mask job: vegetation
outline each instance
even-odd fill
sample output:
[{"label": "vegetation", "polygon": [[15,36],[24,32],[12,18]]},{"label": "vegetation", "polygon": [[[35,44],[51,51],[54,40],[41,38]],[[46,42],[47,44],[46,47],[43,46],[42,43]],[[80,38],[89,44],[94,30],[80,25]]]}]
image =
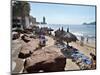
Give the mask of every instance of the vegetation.
[{"label": "vegetation", "polygon": [[25,27],[25,16],[29,16],[30,10],[30,4],[28,2],[24,1],[12,1],[12,14],[13,18],[16,17],[21,17],[21,21],[23,26],[24,29]]}]

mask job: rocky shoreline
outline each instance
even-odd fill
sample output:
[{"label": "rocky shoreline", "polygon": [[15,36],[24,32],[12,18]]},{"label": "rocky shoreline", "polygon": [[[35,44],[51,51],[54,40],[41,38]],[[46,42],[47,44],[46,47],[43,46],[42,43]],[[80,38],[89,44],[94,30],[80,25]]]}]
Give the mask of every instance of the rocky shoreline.
[{"label": "rocky shoreline", "polygon": [[[90,49],[90,47],[86,46],[80,46],[79,43],[75,42],[76,43],[70,43],[70,46],[65,45],[68,47],[66,48],[67,47],[62,48],[64,47],[58,47],[56,44],[57,41],[54,36],[50,35],[47,35],[45,36],[47,40],[46,43],[47,44],[43,47],[40,47],[39,44],[39,39],[38,35],[33,36],[32,34],[34,33],[29,34],[25,33],[24,34],[24,35],[21,32],[20,36],[21,35],[18,39],[14,40],[12,40],[12,73],[31,73],[48,72],[53,72],[69,70],[80,70],[81,68],[78,63],[77,65],[75,60],[73,63],[72,59],[73,49],[75,49],[80,52],[82,53],[91,59],[90,53],[96,54],[95,53],[95,51],[91,50],[85,50],[86,48]],[[62,43],[61,45],[59,41],[60,46],[64,46],[63,45]],[[90,65],[86,66],[88,70],[89,69],[91,69],[87,67]],[[23,39],[22,36],[24,36],[25,36],[23,41]],[[83,67],[82,67],[82,69],[87,69]],[[94,49],[93,47],[92,49]],[[80,61],[79,63],[81,63]]]}]

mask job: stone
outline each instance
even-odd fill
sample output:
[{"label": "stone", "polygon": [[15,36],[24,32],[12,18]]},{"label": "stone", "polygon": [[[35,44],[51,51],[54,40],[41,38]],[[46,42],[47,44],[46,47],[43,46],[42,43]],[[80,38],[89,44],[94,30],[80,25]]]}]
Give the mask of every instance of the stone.
[{"label": "stone", "polygon": [[30,42],[30,40],[28,36],[24,34],[25,35],[21,36],[21,39],[26,43]]},{"label": "stone", "polygon": [[28,57],[30,57],[34,50],[38,47],[39,41],[38,39],[31,39],[30,42],[26,43],[23,44],[20,51],[18,55],[18,57],[24,59]]},{"label": "stone", "polygon": [[12,40],[15,40],[19,38],[20,36],[21,35],[17,32],[12,32]]},{"label": "stone", "polygon": [[45,72],[51,72],[64,71],[65,66],[66,62],[66,60],[65,56],[59,51],[60,50],[54,47],[47,47],[49,48],[40,49],[34,52],[33,53],[31,56],[32,57],[27,58],[24,63],[24,71],[26,72],[27,70],[27,73],[33,73],[42,72],[40,71]]}]

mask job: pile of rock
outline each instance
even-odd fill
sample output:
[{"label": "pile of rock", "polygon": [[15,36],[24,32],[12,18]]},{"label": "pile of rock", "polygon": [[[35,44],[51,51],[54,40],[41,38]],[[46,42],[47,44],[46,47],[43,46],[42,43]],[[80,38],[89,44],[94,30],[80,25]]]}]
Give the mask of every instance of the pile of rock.
[{"label": "pile of rock", "polygon": [[30,55],[32,56],[30,57],[25,60],[24,67],[24,72],[31,73],[33,73],[42,72],[40,71],[45,72],[53,72],[60,71],[64,71],[65,66],[66,62],[66,60],[65,56],[58,51],[57,52],[57,48],[53,47],[50,48],[49,46],[48,48],[42,49],[40,49],[32,53],[34,54]]},{"label": "pile of rock", "polygon": [[24,59],[28,57],[30,57],[34,50],[38,47],[39,41],[38,39],[31,39],[30,42],[23,44],[19,53],[18,57]]}]

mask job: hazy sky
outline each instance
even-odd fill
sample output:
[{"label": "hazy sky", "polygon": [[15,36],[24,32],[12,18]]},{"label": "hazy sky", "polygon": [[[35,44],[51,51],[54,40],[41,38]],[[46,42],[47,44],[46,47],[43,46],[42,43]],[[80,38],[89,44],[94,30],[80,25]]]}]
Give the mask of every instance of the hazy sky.
[{"label": "hazy sky", "polygon": [[95,6],[82,6],[78,5],[80,6],[74,5],[68,5],[54,4],[40,3],[32,3],[31,1],[30,6],[31,4],[31,9],[30,14],[34,17],[36,17],[36,20],[39,22],[41,22],[44,15],[46,18],[46,22],[50,24],[82,24],[84,22],[90,22],[95,21]]}]

